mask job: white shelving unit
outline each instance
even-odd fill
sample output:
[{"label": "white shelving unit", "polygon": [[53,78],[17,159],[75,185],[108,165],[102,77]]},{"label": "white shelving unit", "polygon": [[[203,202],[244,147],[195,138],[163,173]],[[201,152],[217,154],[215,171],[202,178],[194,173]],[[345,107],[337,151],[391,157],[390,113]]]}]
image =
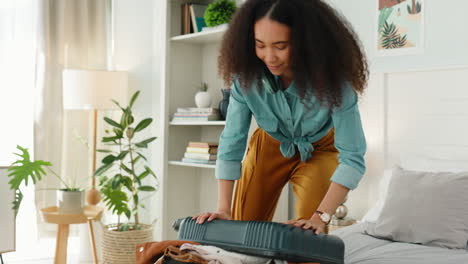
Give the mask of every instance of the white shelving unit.
[{"label": "white shelving unit", "polygon": [[[219,137],[225,125],[225,121],[194,122],[171,122],[172,116],[178,107],[193,107],[196,88],[201,82],[207,82],[212,98],[212,107],[217,107],[219,102],[222,98],[221,89],[225,87],[223,82],[218,76],[217,63],[218,53],[223,35],[227,28],[226,26],[203,32],[184,35],[179,35],[181,30],[180,19],[181,4],[189,0],[165,0],[166,17],[167,25],[161,27],[167,29],[164,48],[165,53],[162,57],[162,67],[163,77],[161,81],[162,95],[161,101],[164,124],[164,131],[162,135],[163,145],[157,150],[162,152],[162,175],[162,199],[157,206],[161,206],[162,222],[159,226],[162,239],[176,239],[177,235],[170,226],[176,219],[197,214],[202,212],[216,210],[217,194],[217,183],[214,173],[215,165],[189,164],[181,162],[184,153],[189,141],[219,141]],[[287,197],[282,199],[278,207],[287,216]],[[209,4],[213,0],[201,0],[194,2]],[[286,220],[283,216],[280,220]]]},{"label": "white shelving unit", "polygon": [[162,139],[165,145],[161,147],[163,160],[162,181],[163,195],[161,203],[162,209],[162,239],[176,239],[176,232],[172,230],[171,225],[176,219],[216,209],[217,191],[217,184],[214,174],[215,165],[182,163],[181,160],[189,141],[204,141],[217,142],[225,124],[225,121],[193,122],[172,122],[172,116],[178,107],[195,107],[194,97],[200,82],[207,82],[212,98],[212,107],[218,107],[219,102],[222,98],[221,90],[224,82],[217,77],[217,60],[220,43],[227,26],[221,27],[204,32],[181,35],[181,4],[187,2],[194,2],[208,4],[213,0],[190,1],[186,0],[165,0],[166,22],[166,52],[163,57],[163,67],[164,77],[162,81],[163,95],[161,99],[165,124],[165,128]]}]

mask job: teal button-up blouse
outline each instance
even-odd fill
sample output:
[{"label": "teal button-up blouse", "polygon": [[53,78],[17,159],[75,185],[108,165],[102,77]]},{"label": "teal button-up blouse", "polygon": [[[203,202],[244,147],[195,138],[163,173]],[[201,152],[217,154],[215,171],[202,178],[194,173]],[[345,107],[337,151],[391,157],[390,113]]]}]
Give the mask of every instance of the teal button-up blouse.
[{"label": "teal button-up blouse", "polygon": [[280,151],[285,158],[292,158],[296,153],[296,146],[302,161],[308,160],[313,154],[313,147],[311,143],[315,142],[324,137],[334,126],[335,130],[335,146],[339,152],[338,156],[339,164],[331,179],[332,181],[351,189],[356,188],[365,171],[364,155],[366,150],[366,144],[357,103],[357,95],[348,82],[343,86],[343,99],[341,107],[331,110],[326,107],[320,107],[317,98],[311,97],[311,104],[317,106],[309,109],[302,103],[293,81],[286,90],[280,89],[282,83],[277,75],[271,84],[266,78],[262,79],[264,89],[257,89],[256,84],[247,92],[241,89],[238,81],[233,82],[226,120],[226,125],[220,137],[215,175],[217,179],[236,180],[241,177],[241,162],[246,148],[248,133],[252,115],[256,118],[257,124],[271,136],[280,142]]}]

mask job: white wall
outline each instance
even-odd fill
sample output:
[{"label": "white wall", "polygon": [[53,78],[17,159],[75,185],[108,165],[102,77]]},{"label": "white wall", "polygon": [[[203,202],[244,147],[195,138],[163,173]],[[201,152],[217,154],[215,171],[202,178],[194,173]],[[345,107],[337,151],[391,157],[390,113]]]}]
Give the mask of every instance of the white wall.
[{"label": "white wall", "polygon": [[437,67],[455,65],[459,66],[468,64],[468,34],[466,34],[466,11],[468,8],[468,1],[460,0],[446,0],[442,1],[430,0],[425,0],[425,50],[422,55],[381,57],[375,57],[373,46],[374,40],[375,22],[377,18],[376,10],[378,0],[326,0],[336,8],[340,10],[351,23],[360,37],[365,47],[371,63],[372,71],[376,72],[403,71],[410,69],[433,68]]},{"label": "white wall", "polygon": [[[158,97],[157,80],[155,80],[156,73],[153,64],[158,60],[155,56],[155,52],[153,36],[155,32],[153,21],[155,9],[155,1],[151,0],[139,0],[137,4],[135,2],[126,0],[113,0],[114,6],[113,5],[114,14],[114,43],[115,43],[113,60],[114,70],[129,71],[129,85],[132,95],[135,90],[141,90],[140,95],[134,107],[135,116],[137,120],[149,117],[153,118],[153,126],[159,123],[158,118],[153,115],[153,110],[158,108],[159,100],[154,99]],[[145,223],[149,223],[153,220],[152,217],[150,198],[145,201],[148,210],[140,210],[140,220]],[[147,154],[148,160],[152,161],[152,151],[155,146],[151,146]],[[154,136],[154,131],[149,130],[142,137]],[[157,171],[153,161],[149,166]]]},{"label": "white wall", "polygon": [[366,51],[369,60],[371,75],[371,80],[366,93],[362,100],[361,113],[368,143],[368,151],[366,155],[368,170],[359,187],[351,193],[347,204],[350,215],[356,218],[360,218],[374,202],[376,195],[375,191],[378,175],[383,166],[384,142],[385,113],[384,104],[385,100],[384,79],[380,73],[387,72],[401,72],[414,69],[439,68],[449,66],[468,66],[468,35],[464,26],[466,22],[465,10],[468,9],[468,1],[458,0],[447,0],[443,1],[425,0],[425,45],[423,54],[407,56],[390,56],[382,57],[376,56],[374,45],[377,4],[378,0],[327,0],[331,5],[341,11],[353,26],[360,38]]}]

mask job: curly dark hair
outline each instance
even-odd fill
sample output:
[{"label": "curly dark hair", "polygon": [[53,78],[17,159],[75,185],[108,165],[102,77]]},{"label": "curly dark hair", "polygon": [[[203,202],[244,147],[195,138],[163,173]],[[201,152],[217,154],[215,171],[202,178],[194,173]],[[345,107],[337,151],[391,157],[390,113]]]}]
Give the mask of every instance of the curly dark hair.
[{"label": "curly dark hair", "polygon": [[261,89],[261,72],[268,70],[264,64],[255,54],[254,23],[268,15],[270,19],[291,27],[291,65],[297,91],[303,102],[307,103],[311,95],[315,96],[321,104],[326,105],[330,108],[341,106],[343,82],[348,81],[356,91],[361,95],[366,86],[368,78],[368,67],[365,55],[362,50],[360,41],[349,22],[339,13],[321,0],[248,0],[237,10],[223,38],[220,54],[218,58],[218,70],[226,85],[231,85],[234,78],[238,78],[242,88],[247,91],[255,80]]}]

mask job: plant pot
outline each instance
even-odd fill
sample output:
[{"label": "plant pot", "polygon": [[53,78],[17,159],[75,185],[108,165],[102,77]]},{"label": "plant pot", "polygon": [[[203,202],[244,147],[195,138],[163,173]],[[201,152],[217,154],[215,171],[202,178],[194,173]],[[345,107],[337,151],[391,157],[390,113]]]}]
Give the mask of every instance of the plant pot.
[{"label": "plant pot", "polygon": [[113,264],[132,264],[136,263],[136,254],[135,250],[137,245],[143,243],[153,241],[153,225],[138,224],[141,226],[141,230],[120,231],[115,231],[117,224],[111,224],[103,226],[102,255],[102,263]]},{"label": "plant pot", "polygon": [[57,202],[58,212],[61,214],[82,214],[83,212],[84,200],[85,194],[84,196],[84,191],[71,191],[64,189],[59,189],[61,190],[57,190]]},{"label": "plant pot", "polygon": [[220,102],[219,105],[219,109],[222,120],[225,120],[226,118],[229,101],[230,97],[231,89],[221,89],[222,94],[223,98]]},{"label": "plant pot", "polygon": [[195,103],[198,108],[206,108],[211,107],[211,94],[208,92],[197,92],[195,96]]}]

